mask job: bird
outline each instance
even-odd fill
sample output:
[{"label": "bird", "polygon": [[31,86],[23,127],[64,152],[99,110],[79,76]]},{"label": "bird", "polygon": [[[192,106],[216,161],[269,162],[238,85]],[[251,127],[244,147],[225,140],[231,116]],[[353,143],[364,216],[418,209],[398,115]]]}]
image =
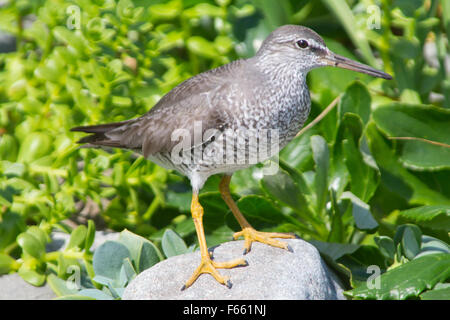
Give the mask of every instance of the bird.
[{"label": "bird", "polygon": [[291,247],[282,239],[297,237],[287,233],[263,232],[255,230],[242,214],[231,196],[229,185],[233,173],[269,159],[293,139],[306,121],[310,111],[311,101],[306,79],[307,73],[314,68],[330,66],[352,70],[388,80],[393,79],[389,74],[332,52],[327,47],[323,39],[314,30],[298,25],[284,25],[272,31],[262,43],[255,55],[249,58],[243,58],[193,76],[175,87],[164,96],[145,115],[125,121],[72,128],[71,130],[90,134],[77,141],[87,147],[118,148],[132,150],[166,169],[175,170],[188,178],[192,188],[191,213],[198,239],[201,259],[199,265],[181,289],[186,290],[203,274],[209,274],[221,284],[231,288],[232,284],[229,277],[221,275],[217,269],[247,266],[247,261],[242,258],[224,262],[215,261],[212,253],[208,251],[203,226],[203,208],[199,201],[199,193],[208,178],[216,174],[222,175],[219,185],[220,194],[238,222],[242,230],[233,234],[233,239],[244,238],[244,255],[249,252],[254,241],[291,251]]}]

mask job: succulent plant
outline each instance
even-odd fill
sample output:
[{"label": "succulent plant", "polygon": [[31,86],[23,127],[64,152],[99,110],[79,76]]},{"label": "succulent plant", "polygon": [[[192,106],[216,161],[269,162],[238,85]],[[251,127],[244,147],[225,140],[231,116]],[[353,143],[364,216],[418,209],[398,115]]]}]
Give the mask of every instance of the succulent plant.
[{"label": "succulent plant", "polygon": [[138,274],[156,264],[165,258],[193,251],[195,247],[192,246],[188,248],[182,238],[170,229],[166,230],[162,238],[162,250],[164,254],[150,241],[125,229],[120,234],[117,240],[109,240],[100,245],[94,252],[92,262],[94,276],[90,279],[87,278],[87,273],[83,271],[80,274],[81,279],[76,283],[73,282],[78,279],[72,277],[67,280],[63,280],[51,274],[48,278],[51,287],[59,297],[58,299],[92,299],[103,300],[120,299],[125,288]]}]

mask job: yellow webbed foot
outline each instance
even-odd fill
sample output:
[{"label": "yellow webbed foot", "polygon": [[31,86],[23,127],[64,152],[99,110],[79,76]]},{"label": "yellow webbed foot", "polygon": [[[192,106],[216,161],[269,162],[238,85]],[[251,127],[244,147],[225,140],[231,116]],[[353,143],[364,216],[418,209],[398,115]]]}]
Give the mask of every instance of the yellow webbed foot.
[{"label": "yellow webbed foot", "polygon": [[227,268],[225,269],[232,268],[242,266],[247,266],[248,264],[246,260],[242,259],[238,259],[226,262],[217,262],[213,261],[209,255],[206,257],[202,257],[200,264],[194,272],[190,278],[181,289],[182,290],[186,289],[194,283],[201,274],[206,273],[210,274],[220,283],[227,286],[230,289],[232,285],[228,277],[221,275],[216,269],[223,268]]},{"label": "yellow webbed foot", "polygon": [[297,236],[293,234],[282,233],[266,232],[262,232],[258,231],[251,227],[245,227],[239,232],[234,233],[233,237],[235,240],[242,236],[243,236],[245,241],[243,254],[250,252],[252,243],[256,241],[258,242],[267,244],[276,247],[288,250],[288,251],[293,252],[292,248],[285,242],[273,238],[297,238]]}]

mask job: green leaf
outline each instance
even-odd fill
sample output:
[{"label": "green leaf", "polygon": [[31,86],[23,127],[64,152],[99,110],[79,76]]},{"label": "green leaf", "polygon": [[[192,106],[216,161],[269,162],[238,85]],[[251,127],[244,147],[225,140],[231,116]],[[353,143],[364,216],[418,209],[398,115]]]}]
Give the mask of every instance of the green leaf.
[{"label": "green leaf", "polygon": [[324,209],[327,198],[328,186],[327,178],[328,180],[329,158],[329,151],[327,143],[321,136],[316,135],[311,137],[311,147],[313,152],[313,156],[316,168],[314,183],[316,198],[316,210],[321,213]]},{"label": "green leaf", "polygon": [[413,235],[415,239],[416,242],[420,243],[422,234],[421,230],[416,225],[410,224],[404,224],[397,227],[396,232],[394,236],[394,242],[395,246],[396,246],[401,243],[404,236],[405,231],[408,229],[412,231],[411,235]]},{"label": "green leaf", "polygon": [[374,123],[369,123],[367,130],[367,136],[371,152],[380,168],[382,184],[390,191],[401,196],[412,204],[427,205],[435,205],[450,204],[450,200],[442,194],[431,189],[417,177],[404,168],[393,151],[382,137],[376,127]]},{"label": "green leaf", "polygon": [[[249,195],[250,196],[245,196],[239,199],[236,204],[241,212],[253,227],[258,230],[262,230],[266,231],[273,230],[284,223],[290,222],[290,220],[285,216],[267,199],[261,196]],[[227,224],[234,230],[241,230],[241,229],[233,215],[229,213],[226,218]]]},{"label": "green leaf", "polygon": [[164,233],[161,244],[164,253],[168,258],[174,256],[186,253],[187,249],[187,247],[183,239],[170,229],[167,229]]},{"label": "green leaf", "polygon": [[209,4],[210,3],[200,3],[190,8],[185,10],[184,9],[182,15],[190,19],[197,18],[201,18],[205,16],[212,17],[224,17],[226,14],[226,10],[223,8]]},{"label": "green leaf", "polygon": [[370,210],[370,206],[357,197],[352,193],[346,190],[341,197],[341,199],[347,199],[351,201],[352,205],[352,214],[354,218],[355,222],[357,228],[361,230],[371,231],[377,228],[379,223],[374,219]]},{"label": "green leaf", "polygon": [[39,67],[35,69],[34,73],[37,79],[38,78],[46,81],[53,82],[58,82],[61,75],[61,74],[60,70],[56,69],[55,66],[47,65],[43,65],[45,66],[39,66]]},{"label": "green leaf", "polygon": [[377,189],[380,177],[380,174],[377,167],[369,165],[365,160],[363,155],[353,140],[343,140],[343,148],[345,153],[344,160],[350,175],[352,193],[353,193],[364,201],[369,201]]},{"label": "green leaf", "polygon": [[[361,118],[356,114],[348,112],[344,114],[339,126],[334,151],[333,167],[335,179],[337,178],[340,183],[339,188],[337,188],[338,193],[345,188],[349,175],[351,182],[351,192],[366,202],[370,200],[378,186],[380,175],[379,170],[371,156],[368,150],[363,151],[361,144],[365,140],[361,139],[364,127]],[[343,167],[342,161],[346,165]]]},{"label": "green leaf", "polygon": [[70,295],[66,295],[55,298],[53,299],[56,300],[98,300],[92,297],[84,296],[77,294],[72,294]]},{"label": "green leaf", "polygon": [[[313,166],[312,150],[311,149],[310,138],[314,130],[312,129],[307,131],[303,134],[295,138],[280,151],[280,161],[283,161],[300,172],[304,172],[305,171]],[[281,163],[280,166],[285,170],[287,170]]]},{"label": "green leaf", "polygon": [[309,187],[305,177],[303,173],[292,166],[282,159],[279,159],[279,162],[280,168],[287,172],[295,183],[299,190],[303,195],[311,196],[311,191]]},{"label": "green leaf", "polygon": [[24,162],[28,163],[40,158],[50,153],[52,146],[52,138],[48,134],[41,132],[34,132],[26,136],[25,140],[21,144],[18,156],[18,162]]},{"label": "green leaf", "polygon": [[421,244],[421,242],[417,241],[417,239],[414,232],[411,228],[406,228],[403,234],[402,241],[402,246],[404,254],[410,260],[414,258],[419,252]]},{"label": "green leaf", "polygon": [[443,1],[441,2],[442,10],[443,24],[446,29],[446,34],[449,35],[450,33],[450,3],[447,1]]},{"label": "green leaf", "polygon": [[432,290],[427,291],[421,294],[420,297],[423,300],[446,300],[446,301],[450,300],[450,284],[446,284],[446,286],[441,288],[436,288]]},{"label": "green leaf", "polygon": [[81,225],[72,231],[71,236],[69,242],[67,246],[67,249],[78,248],[83,249],[85,244],[87,229],[84,225]]},{"label": "green leaf", "polygon": [[16,162],[5,161],[1,161],[1,165],[2,169],[4,175],[9,178],[14,177],[20,177],[24,174],[26,169],[24,165],[24,164]]},{"label": "green leaf", "polygon": [[42,274],[30,269],[29,269],[24,265],[23,265],[19,268],[18,272],[19,276],[20,276],[27,282],[35,286],[42,286],[44,283],[46,278],[45,274]]},{"label": "green leaf", "polygon": [[353,298],[374,299],[398,299],[403,300],[412,297],[416,297],[425,290],[433,288],[437,283],[446,281],[450,276],[450,254],[432,254],[416,259],[392,269],[381,275],[380,280],[380,288],[368,288],[367,284],[363,284],[355,289],[345,292],[345,294]]},{"label": "green leaf", "polygon": [[393,261],[395,256],[395,248],[394,241],[390,238],[386,236],[380,236],[374,238],[375,242],[379,248],[381,253],[387,258]]},{"label": "green leaf", "polygon": [[95,232],[96,232],[95,228],[95,224],[93,220],[89,219],[88,221],[88,225],[86,233],[85,240],[84,248],[86,251],[90,249],[94,241],[95,237]]},{"label": "green leaf", "polygon": [[[427,140],[450,145],[450,115],[450,111],[445,109],[432,106],[418,105],[408,105],[397,103],[396,103],[377,108],[373,113],[373,118],[377,126],[385,133],[390,136],[397,137],[409,137]],[[426,170],[437,170],[446,168],[450,168],[450,147],[431,144],[424,141],[411,140],[397,142],[402,146],[400,160],[407,166],[413,169]]]},{"label": "green leaf", "polygon": [[187,41],[187,46],[188,50],[195,54],[205,58],[211,59],[215,59],[219,57],[219,54],[216,49],[213,43],[210,42],[204,38],[199,36],[191,36]]},{"label": "green leaf", "polygon": [[67,281],[60,278],[53,274],[49,274],[47,278],[47,282],[52,290],[53,290],[58,297],[63,296],[77,294],[78,290],[70,288],[67,287]]},{"label": "green leaf", "polygon": [[37,239],[38,239],[40,243],[44,246],[45,246],[48,241],[48,239],[47,235],[43,230],[36,226],[29,226],[26,232],[32,235]]},{"label": "green leaf", "polygon": [[104,84],[100,82],[97,78],[83,77],[82,78],[83,82],[89,90],[91,94],[101,97],[105,97],[105,96],[109,95],[110,92],[108,88],[104,86]]},{"label": "green leaf", "polygon": [[393,8],[397,8],[401,10],[404,16],[409,17],[415,16],[414,15],[416,10],[420,8],[423,4],[423,1],[419,0],[398,0],[393,3]]},{"label": "green leaf", "polygon": [[126,284],[130,283],[130,282],[137,274],[130,259],[126,258],[123,262],[120,273],[120,285],[124,287]]},{"label": "green leaf", "polygon": [[308,214],[312,214],[309,208],[308,203],[305,197],[290,175],[286,171],[279,169],[276,175],[267,175],[263,177],[260,182],[263,190],[270,196],[275,200],[287,205],[292,208],[296,211],[303,214],[301,215],[308,219]]},{"label": "green leaf", "polygon": [[273,30],[278,27],[290,22],[290,18],[292,13],[291,10],[291,4],[287,1],[282,1],[276,2],[269,0],[259,0],[257,1],[253,1],[255,7],[262,11],[264,15],[264,24],[266,24],[269,29]]},{"label": "green leaf", "polygon": [[16,261],[13,258],[6,254],[2,253],[0,253],[0,275],[9,273],[9,272],[14,270],[17,266],[18,265]]},{"label": "green leaf", "polygon": [[425,227],[441,230],[450,230],[450,205],[438,205],[434,206],[422,206],[402,211],[400,211],[399,215],[409,220],[411,220],[415,223]]},{"label": "green leaf", "polygon": [[327,240],[329,242],[335,242],[339,243],[344,241],[344,233],[345,232],[343,224],[342,217],[344,212],[340,210],[338,203],[337,205],[336,191],[330,188],[331,211],[332,215],[331,222],[331,229],[328,235]]},{"label": "green leaf", "polygon": [[69,30],[68,30],[66,26],[58,26],[53,29],[53,34],[57,40],[69,46],[77,55],[81,56],[85,54],[86,48],[85,42],[83,38],[80,34],[77,34]]},{"label": "green leaf", "polygon": [[[15,242],[17,237],[26,227],[22,217],[18,214],[8,210],[4,213],[2,213],[0,227],[0,252],[6,247]],[[0,199],[4,196],[12,199],[13,194],[7,195],[7,191],[5,191],[9,189],[3,190],[0,189]]]},{"label": "green leaf", "polygon": [[45,253],[45,247],[43,243],[37,238],[33,235],[25,232],[26,233],[21,233],[17,238],[17,242],[19,246],[23,249],[25,253],[39,260],[41,260],[43,257]]},{"label": "green leaf", "polygon": [[416,59],[421,53],[421,44],[419,40],[415,37],[407,39],[402,37],[392,37],[389,41],[389,46],[391,54],[395,55],[404,59]]},{"label": "green leaf", "polygon": [[419,254],[418,254],[413,258],[416,259],[425,255],[437,253],[445,253],[450,254],[450,246],[446,243],[436,238],[430,236],[424,235],[422,235],[421,240],[421,245]]},{"label": "green leaf", "polygon": [[350,282],[353,288],[357,287],[363,283],[372,283],[378,271],[380,275],[384,271],[385,265],[385,258],[375,246],[365,245],[361,245],[358,249],[351,253],[345,255],[338,259],[337,262],[343,265],[350,270],[351,274]]},{"label": "green leaf", "polygon": [[106,293],[100,290],[96,289],[82,289],[84,290],[80,290],[78,293],[79,296],[92,298],[96,300],[114,300],[114,298]]},{"label": "green leaf", "polygon": [[[104,276],[98,275],[96,275],[91,279],[95,282],[104,286],[109,286],[113,280],[113,279]],[[119,278],[117,279],[120,279],[120,275]],[[125,262],[125,259],[124,260]]]},{"label": "green leaf", "polygon": [[177,18],[180,14],[183,8],[182,7],[182,3],[179,1],[169,1],[168,3],[154,4],[150,6],[149,7],[148,11],[149,9],[150,18],[153,20],[161,19],[164,20],[169,20]]},{"label": "green leaf", "polygon": [[341,118],[348,112],[359,115],[365,125],[369,120],[370,115],[371,97],[365,85],[358,81],[356,81],[350,85],[342,97],[338,106],[338,110]]},{"label": "green leaf", "polygon": [[113,105],[117,107],[124,107],[124,108],[132,106],[133,102],[131,98],[127,97],[117,96],[112,96],[111,102],[112,104]]},{"label": "green leaf", "polygon": [[141,272],[151,267],[157,263],[161,260],[162,260],[162,255],[156,247],[150,242],[143,242],[142,245],[139,256],[139,265],[138,272]]},{"label": "green leaf", "polygon": [[102,276],[111,279],[111,281],[118,280],[120,276],[120,272],[123,262],[124,258],[130,258],[130,253],[126,246],[118,242],[114,241],[106,241],[100,246],[95,250],[93,258],[93,265],[94,271],[96,276]]},{"label": "green leaf", "polygon": [[14,136],[12,135],[7,134],[3,134],[0,138],[0,159],[2,160],[15,161],[17,156],[18,150],[18,145],[16,140]]},{"label": "green leaf", "polygon": [[148,240],[125,229],[120,235],[118,241],[123,244],[127,247],[130,253],[131,259],[134,263],[135,268],[137,273],[139,273],[159,262],[163,257],[159,250]]},{"label": "green leaf", "polygon": [[335,261],[347,254],[350,254],[356,251],[361,245],[353,244],[335,243],[329,242],[325,242],[317,240],[312,239],[307,241],[315,246],[321,254],[327,255],[330,258]]}]

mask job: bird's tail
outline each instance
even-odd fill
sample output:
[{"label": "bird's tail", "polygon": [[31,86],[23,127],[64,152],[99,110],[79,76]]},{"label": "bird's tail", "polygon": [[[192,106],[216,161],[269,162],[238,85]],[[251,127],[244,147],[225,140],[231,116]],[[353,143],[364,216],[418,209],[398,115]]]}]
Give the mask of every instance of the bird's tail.
[{"label": "bird's tail", "polygon": [[115,139],[108,136],[107,133],[113,130],[128,124],[131,120],[126,121],[96,125],[88,126],[81,126],[72,128],[71,131],[90,133],[91,134],[80,139],[77,143],[84,144],[88,144],[84,147],[97,147],[102,146],[111,147],[124,148],[125,146],[121,143],[120,139]]}]

